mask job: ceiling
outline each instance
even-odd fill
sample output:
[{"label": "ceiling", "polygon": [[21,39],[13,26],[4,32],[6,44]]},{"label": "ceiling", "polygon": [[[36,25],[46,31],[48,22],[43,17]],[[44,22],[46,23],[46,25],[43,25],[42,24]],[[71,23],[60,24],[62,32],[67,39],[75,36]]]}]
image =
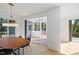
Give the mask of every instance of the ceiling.
[{"label": "ceiling", "polygon": [[[74,8],[78,10],[79,10],[78,5],[79,7],[79,3],[12,3],[14,4],[13,9],[13,17],[16,18],[20,17],[24,17],[38,13],[43,12],[46,10],[53,8],[57,6],[61,6],[59,7],[64,6],[62,7],[67,6],[65,7],[71,6],[69,7]],[[8,3],[0,3],[0,17],[1,17],[9,18],[10,16],[11,11],[10,13],[10,7]]]},{"label": "ceiling", "polygon": [[[51,8],[55,7],[57,6],[53,4],[55,3],[51,4],[53,3],[14,3],[13,10],[13,17],[21,17],[35,14],[36,13],[42,12]],[[10,17],[10,5],[9,7],[8,3],[0,3],[0,17]]]}]

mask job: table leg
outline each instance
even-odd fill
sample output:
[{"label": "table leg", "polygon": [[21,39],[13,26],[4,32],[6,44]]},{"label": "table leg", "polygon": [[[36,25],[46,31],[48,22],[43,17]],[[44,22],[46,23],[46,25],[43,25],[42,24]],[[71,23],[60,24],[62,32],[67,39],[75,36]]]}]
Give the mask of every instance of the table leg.
[{"label": "table leg", "polygon": [[23,56],[24,54],[24,46],[23,48]]}]

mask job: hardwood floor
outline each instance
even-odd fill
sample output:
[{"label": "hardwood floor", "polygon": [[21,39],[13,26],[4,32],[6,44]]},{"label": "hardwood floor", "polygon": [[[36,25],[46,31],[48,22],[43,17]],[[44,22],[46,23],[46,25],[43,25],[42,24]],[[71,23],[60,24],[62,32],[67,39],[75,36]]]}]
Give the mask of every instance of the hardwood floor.
[{"label": "hardwood floor", "polygon": [[[41,39],[36,40],[36,39],[30,42],[32,43],[29,45],[31,45],[31,49],[28,47],[29,48],[25,47],[24,49],[24,53],[25,51],[24,55],[79,55],[79,43],[73,42],[74,41],[70,42],[62,42],[61,44],[61,48],[60,52],[48,49],[46,44],[43,43],[46,43],[45,39],[41,40]],[[22,48],[21,50],[21,56],[22,54]]]},{"label": "hardwood floor", "polygon": [[61,51],[60,51],[63,55],[63,53],[67,55],[79,55],[79,43],[75,42],[71,41],[73,42],[65,42],[61,44]]},{"label": "hardwood floor", "polygon": [[[44,44],[46,41],[45,40],[42,40],[40,41],[40,39],[37,40],[33,40],[33,41],[32,40],[30,45],[32,46],[29,48],[29,47],[26,47],[24,48],[24,51],[25,52],[24,55],[63,55],[57,51],[51,50],[47,48],[47,46]],[[22,54],[22,51],[21,51],[21,54]],[[31,49],[30,48],[31,48]],[[21,50],[22,50],[22,49]]]},{"label": "hardwood floor", "polygon": [[[38,45],[38,44],[32,44],[31,47],[29,48],[29,47],[26,47],[24,48],[24,51],[25,52],[24,55],[63,55],[61,53],[57,52],[58,51],[50,50],[50,49],[48,49],[47,47],[41,45]],[[31,49],[30,48],[31,48]],[[22,51],[21,51],[22,52]]]}]

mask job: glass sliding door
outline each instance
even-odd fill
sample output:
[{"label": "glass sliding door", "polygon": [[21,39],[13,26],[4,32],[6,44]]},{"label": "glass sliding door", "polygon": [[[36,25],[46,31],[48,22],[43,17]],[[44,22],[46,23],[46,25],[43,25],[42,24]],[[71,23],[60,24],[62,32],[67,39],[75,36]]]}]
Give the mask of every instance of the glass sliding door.
[{"label": "glass sliding door", "polygon": [[74,20],[69,20],[69,41],[78,42],[79,44],[79,19],[72,19]]}]

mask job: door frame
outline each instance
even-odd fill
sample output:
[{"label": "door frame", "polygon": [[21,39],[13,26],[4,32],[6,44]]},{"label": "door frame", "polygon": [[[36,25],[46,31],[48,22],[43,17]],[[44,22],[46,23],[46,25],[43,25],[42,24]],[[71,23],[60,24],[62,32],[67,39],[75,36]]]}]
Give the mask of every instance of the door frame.
[{"label": "door frame", "polygon": [[72,20],[69,20],[69,41],[72,41]]}]

